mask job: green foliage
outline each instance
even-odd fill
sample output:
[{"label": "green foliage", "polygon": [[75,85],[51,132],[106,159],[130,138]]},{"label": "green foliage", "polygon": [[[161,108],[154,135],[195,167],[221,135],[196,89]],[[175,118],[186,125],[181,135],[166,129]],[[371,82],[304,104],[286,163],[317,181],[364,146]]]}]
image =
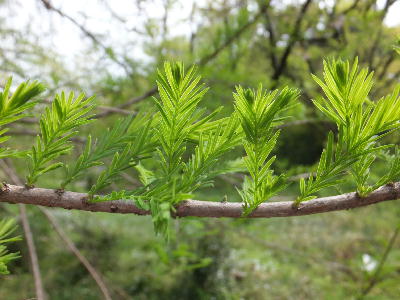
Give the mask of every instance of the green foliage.
[{"label": "green foliage", "polygon": [[[38,102],[33,100],[34,98],[44,91],[45,87],[36,81],[32,82],[27,81],[20,84],[11,96],[10,93],[10,89],[12,82],[11,76],[7,81],[3,90],[0,94],[0,127],[19,120],[27,116],[25,111],[35,106]],[[20,257],[18,252],[9,253],[6,246],[4,244],[20,240],[20,236],[10,237],[16,229],[15,222],[13,219],[2,219],[0,222],[0,274],[9,274],[7,263]],[[8,157],[18,157],[27,153],[1,147],[0,150],[0,159]],[[9,140],[10,136],[3,136],[8,130],[8,128],[2,128],[0,131],[0,143],[4,143],[5,141]]]},{"label": "green foliage", "polygon": [[10,261],[14,260],[20,257],[18,252],[9,253],[9,252],[4,244],[21,240],[19,236],[10,237],[16,229],[15,222],[13,219],[4,219],[0,221],[0,274],[4,275],[9,273],[9,269],[8,271],[7,265]]},{"label": "green foliage", "polygon": [[157,136],[161,146],[159,153],[162,162],[161,166],[165,177],[168,181],[177,171],[181,162],[181,157],[186,148],[185,143],[189,136],[198,128],[210,119],[216,112],[200,120],[202,113],[195,113],[198,104],[207,90],[202,84],[198,85],[201,76],[196,76],[194,67],[188,70],[187,74],[185,74],[183,63],[178,63],[174,64],[168,63],[164,64],[165,75],[159,71],[157,82],[161,100],[153,98],[161,115],[161,120],[156,129]]},{"label": "green foliage", "polygon": [[90,122],[90,115],[87,114],[94,108],[93,101],[94,97],[87,98],[82,94],[75,98],[72,91],[67,97],[63,91],[61,94],[56,96],[50,108],[47,107],[40,120],[40,136],[37,136],[36,145],[32,147],[32,153],[29,155],[30,159],[30,171],[27,177],[27,182],[30,186],[37,181],[38,177],[50,171],[63,166],[63,162],[53,162],[62,155],[69,153],[73,147],[69,139],[78,133],[78,128]]},{"label": "green foliage", "polygon": [[[106,158],[117,154],[116,153],[120,153],[129,148],[127,143],[135,143],[137,148],[132,149],[136,154],[129,153],[132,157],[138,159],[135,156],[141,155],[142,156],[151,151],[154,146],[154,139],[150,136],[149,129],[151,122],[149,119],[150,113],[145,114],[139,114],[134,117],[130,116],[125,118],[119,119],[112,128],[107,129],[93,144],[92,141],[91,135],[89,135],[84,150],[78,158],[75,164],[71,167],[67,165],[66,168],[67,173],[66,178],[62,184],[62,189],[71,182],[79,178],[85,171],[94,166],[99,166],[104,164],[103,160]],[[121,160],[120,154],[116,159],[117,160]],[[105,179],[105,174],[101,177]],[[100,188],[94,188],[96,191]]]},{"label": "green foliage", "polygon": [[342,152],[343,146],[343,140],[339,139],[335,149],[333,133],[329,131],[327,146],[323,151],[315,174],[311,174],[306,182],[305,178],[301,178],[299,183],[300,187],[300,195],[296,201],[298,203],[316,198],[315,193],[325,188],[333,186],[341,182],[339,178],[348,168],[350,166],[356,162],[359,155],[355,153],[346,153]]},{"label": "green foliage", "polygon": [[[209,121],[216,115],[219,109],[204,117],[204,110],[198,110],[197,106],[207,90],[203,84],[199,84],[200,78],[193,67],[186,72],[182,63],[164,63],[164,74],[159,70],[157,82],[161,100],[154,99],[160,115],[160,121],[154,126],[158,142],[160,146],[157,150],[161,174],[156,174],[155,179],[135,195],[141,201],[148,201],[156,231],[166,236],[170,217],[170,212],[176,204],[191,197],[191,192],[200,187],[211,183],[210,179],[216,175],[213,169],[219,157],[237,144],[240,140],[234,137],[237,122],[235,117],[221,120],[218,125]],[[188,141],[198,141],[194,153],[186,164],[183,160]]]},{"label": "green foliage", "polygon": [[[283,115],[299,96],[299,91],[288,87],[268,92],[260,85],[257,90],[247,89],[238,86],[233,94],[235,111],[229,117],[213,120],[220,108],[207,115],[198,105],[207,91],[193,67],[186,71],[182,63],[164,63],[164,72],[159,71],[157,82],[160,98],[153,98],[158,111],[155,115],[140,114],[117,121],[114,126],[103,133],[94,143],[90,135],[82,152],[73,166],[66,166],[66,177],[62,184],[62,188],[82,175],[91,167],[106,165],[90,190],[91,201],[105,201],[123,198],[133,200],[141,208],[151,211],[155,231],[167,238],[171,213],[181,201],[191,198],[197,189],[212,186],[215,177],[227,173],[247,170],[250,176],[245,176],[242,189],[238,190],[243,202],[243,216],[247,216],[263,202],[275,195],[287,186],[285,174],[275,175],[271,167],[277,156],[271,156],[281,131],[276,128],[287,118]],[[325,93],[326,98],[321,97],[313,101],[316,107],[337,126],[336,142],[333,132],[329,132],[328,139],[315,172],[311,174],[308,180],[300,179],[300,194],[295,203],[312,199],[321,190],[338,184],[345,173],[350,171],[355,181],[358,192],[362,197],[377,188],[398,178],[400,166],[397,148],[394,156],[385,155],[390,165],[389,172],[372,185],[368,184],[370,169],[381,151],[393,145],[378,145],[381,139],[399,128],[400,111],[392,108],[400,106],[400,85],[391,93],[375,103],[369,100],[369,92],[372,87],[372,74],[366,69],[359,70],[357,60],[351,65],[348,61],[331,60],[324,62],[324,81],[313,75],[315,80]],[[89,113],[93,107],[93,97],[86,99],[83,94],[75,99],[72,92],[68,97],[62,92],[45,111],[40,120],[40,133],[30,155],[30,172],[27,178],[31,186],[39,176],[64,165],[57,159],[72,149],[70,138],[76,134],[79,127],[91,121],[92,117]],[[22,111],[33,106],[34,102],[26,102],[41,91],[40,85],[21,85],[14,98],[8,99],[9,83],[2,97],[4,115],[8,114],[10,122],[23,116]],[[108,195],[92,197],[115,181],[127,170],[134,167],[143,185],[133,190],[115,191]],[[230,161],[222,157],[240,144],[244,146],[246,154],[244,159]],[[147,163],[146,158],[153,158],[157,163]]]},{"label": "green foliage", "polygon": [[276,176],[270,168],[272,164],[275,160],[276,156],[268,157],[276,144],[280,131],[274,129],[274,125],[283,119],[278,116],[287,106],[292,101],[298,98],[299,92],[295,89],[285,88],[280,91],[276,90],[268,93],[260,85],[257,91],[249,89],[245,90],[239,86],[234,94],[236,111],[240,119],[241,126],[245,134],[244,146],[247,156],[244,160],[252,179],[245,178],[243,190],[239,191],[244,203],[244,209],[243,214],[246,216],[259,206],[258,205],[267,200],[285,187],[285,177],[283,174]]},{"label": "green foliage", "polygon": [[[12,82],[12,78],[9,77],[2,92],[0,92],[0,127],[19,120],[27,116],[24,112],[38,104],[33,99],[45,90],[44,86],[36,81],[32,82],[27,81],[20,84],[12,95],[10,95],[10,89]],[[20,152],[12,150],[8,148],[0,148],[0,158],[10,157],[25,154]],[[0,144],[6,141],[11,137],[3,135],[10,129],[6,128],[0,129]]]},{"label": "green foliage", "polygon": [[[119,197],[133,199],[139,207],[151,210],[155,231],[167,237],[170,218],[170,214],[176,204],[192,196],[192,192],[201,187],[210,186],[214,177],[218,175],[243,169],[240,163],[234,162],[219,163],[219,158],[241,143],[241,134],[238,130],[240,119],[235,115],[215,121],[210,121],[220,109],[219,109],[204,117],[205,110],[196,107],[207,90],[199,83],[200,77],[196,75],[195,68],[191,68],[186,73],[182,63],[164,63],[164,73],[159,71],[157,82],[161,99],[154,99],[159,112],[153,127],[143,133],[143,141],[148,140],[149,133],[153,131],[158,146],[154,155],[159,164],[159,169],[155,171],[149,170],[137,160],[134,165],[144,186],[132,191],[125,191],[94,199],[94,201],[102,201],[115,199]],[[119,174],[121,168],[130,167],[130,160],[125,154],[114,159],[110,173]],[[103,181],[102,174],[98,180]],[[126,154],[135,153],[129,150]],[[189,158],[185,162],[185,156]]]},{"label": "green foliage", "polygon": [[[157,82],[160,98],[153,98],[158,111],[155,115],[140,114],[117,121],[114,126],[103,133],[94,143],[90,135],[83,150],[73,167],[66,166],[67,173],[62,188],[82,175],[91,167],[106,165],[90,190],[91,201],[106,201],[124,198],[134,201],[140,208],[151,211],[155,231],[168,238],[169,224],[176,205],[182,201],[191,198],[196,189],[213,186],[215,176],[247,170],[250,176],[246,176],[239,192],[243,202],[243,216],[247,216],[261,204],[287,187],[285,174],[275,175],[271,167],[277,157],[273,154],[280,132],[276,127],[288,118],[283,115],[299,96],[299,91],[288,87],[268,92],[260,85],[257,90],[247,89],[238,86],[233,94],[235,111],[229,117],[213,120],[220,108],[207,115],[198,105],[207,91],[193,67],[186,71],[182,63],[164,63],[164,72],[159,71]],[[390,165],[390,172],[378,180],[376,184],[368,185],[370,169],[380,151],[393,145],[378,145],[380,140],[398,128],[400,119],[400,111],[392,108],[400,106],[400,87],[375,103],[369,100],[368,94],[372,87],[372,74],[366,69],[358,70],[357,59],[351,66],[348,61],[333,60],[324,62],[324,82],[315,76],[315,80],[324,91],[326,98],[318,98],[313,102],[319,110],[337,125],[336,142],[333,132],[329,133],[326,147],[323,151],[315,173],[311,174],[308,180],[300,179],[300,194],[295,203],[312,199],[321,190],[338,184],[346,171],[351,173],[357,186],[358,193],[363,196],[382,185],[398,178],[400,171],[397,149],[394,156],[386,155]],[[33,184],[39,176],[63,165],[57,158],[71,150],[70,138],[77,133],[77,129],[90,121],[93,98],[85,99],[81,94],[75,101],[72,92],[68,97],[63,93],[56,97],[51,107],[46,109],[40,121],[40,133],[31,155],[31,171],[28,177],[28,184]],[[131,190],[113,191],[109,195],[92,197],[115,181],[127,170],[134,167],[143,186]],[[240,144],[244,146],[246,158],[231,161],[223,157]],[[153,158],[155,162],[147,163],[146,158]]]},{"label": "green foliage", "polygon": [[313,101],[317,108],[329,118],[336,123],[338,132],[336,146],[332,133],[329,134],[327,146],[323,152],[315,175],[311,174],[307,183],[303,178],[300,182],[300,189],[301,195],[297,198],[297,203],[315,198],[314,194],[320,190],[338,184],[338,178],[349,168],[357,184],[357,189],[360,195],[364,196],[374,189],[366,185],[370,167],[376,158],[373,154],[392,145],[379,146],[378,141],[399,128],[400,110],[394,109],[400,105],[400,87],[396,88],[390,95],[382,98],[376,103],[369,100],[368,95],[372,86],[372,73],[368,73],[367,69],[358,70],[358,63],[357,58],[351,67],[349,61],[333,60],[324,63],[324,82],[313,75],[314,79],[323,90],[327,98],[320,98]]},{"label": "green foliage", "polygon": [[147,124],[140,128],[137,133],[132,140],[135,142],[130,141],[126,143],[121,152],[116,152],[113,157],[111,164],[102,172],[98,178],[96,183],[92,187],[88,194],[92,195],[110,184],[120,176],[123,171],[127,169],[136,165],[141,159],[146,158],[154,150],[154,146],[152,140],[152,134],[150,129],[152,120],[147,120]]},{"label": "green foliage", "polygon": [[370,190],[374,190],[386,184],[392,183],[399,180],[400,178],[400,151],[398,146],[396,144],[394,154],[386,153],[383,154],[383,158],[385,162],[389,164],[388,170],[386,172],[370,189]]},{"label": "green foliage", "polygon": [[116,152],[124,147],[127,136],[127,131],[134,118],[129,117],[124,119],[119,119],[113,127],[106,130],[93,145],[91,135],[89,135],[84,149],[78,158],[75,164],[71,167],[68,165],[65,166],[67,175],[61,187],[63,188],[71,182],[79,177],[83,172],[92,167],[103,164],[101,160],[106,157],[113,155]]}]

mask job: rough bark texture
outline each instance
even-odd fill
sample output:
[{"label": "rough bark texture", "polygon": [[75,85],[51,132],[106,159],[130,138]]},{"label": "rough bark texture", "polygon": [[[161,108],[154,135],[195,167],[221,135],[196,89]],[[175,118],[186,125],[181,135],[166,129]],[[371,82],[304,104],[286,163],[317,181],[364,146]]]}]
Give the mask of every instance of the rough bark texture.
[{"label": "rough bark texture", "polygon": [[[132,201],[126,201],[122,200],[93,203],[88,203],[86,194],[72,192],[38,188],[27,189],[26,187],[11,185],[5,185],[0,193],[0,202],[28,204],[96,212],[123,213],[131,213],[139,215],[148,215],[149,211],[140,210]],[[400,199],[400,182],[384,186],[373,192],[369,196],[362,198],[355,193],[351,193],[329,197],[319,198],[305,202],[300,203],[298,207],[294,207],[293,202],[288,201],[284,202],[271,202],[262,204],[248,217],[255,218],[262,218],[283,217],[307,215],[341,210],[345,210],[369,205],[385,201]],[[241,216],[242,210],[242,203],[218,202],[213,202],[194,200],[186,200],[179,204],[176,210],[175,217],[182,217],[192,216],[201,217],[212,217],[216,218],[223,217],[237,218]]]}]

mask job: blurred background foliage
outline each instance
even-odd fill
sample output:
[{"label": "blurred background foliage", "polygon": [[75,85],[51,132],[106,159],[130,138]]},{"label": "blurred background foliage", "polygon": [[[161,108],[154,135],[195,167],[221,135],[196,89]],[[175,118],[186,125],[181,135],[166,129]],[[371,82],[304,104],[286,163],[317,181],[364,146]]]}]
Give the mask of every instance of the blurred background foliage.
[{"label": "blurred background foliage", "polygon": [[[400,14],[400,6],[397,0],[281,1],[229,0],[179,1],[169,0],[135,1],[2,1],[0,5],[0,79],[2,85],[11,74],[17,83],[27,79],[37,79],[47,85],[46,101],[60,90],[82,91],[97,95],[99,120],[83,130],[74,153],[63,158],[67,162],[75,159],[88,132],[96,137],[120,117],[134,111],[152,109],[149,95],[155,95],[155,73],[165,60],[182,60],[187,65],[198,64],[205,82],[211,89],[206,95],[203,104],[210,111],[223,104],[222,116],[234,110],[232,92],[236,84],[254,87],[260,82],[271,89],[288,85],[302,89],[301,101],[291,112],[292,118],[284,126],[276,153],[278,158],[274,166],[278,173],[288,171],[294,181],[309,172],[319,157],[329,130],[335,128],[312,107],[311,99],[322,95],[309,74],[321,75],[322,58],[337,57],[352,59],[358,56],[361,66],[367,66],[375,72],[375,83],[370,100],[375,100],[388,93],[400,82],[400,60],[393,48],[398,42],[400,27],[386,24],[388,14]],[[204,220],[189,218],[174,221],[173,236],[168,246],[154,236],[150,218],[146,217],[58,210],[52,210],[51,214],[74,244],[101,275],[112,299],[396,299],[400,294],[400,242],[397,238],[400,208],[396,201],[366,208],[307,217],[264,220]],[[28,213],[37,249],[44,287],[49,299],[99,299],[103,296],[91,275],[65,245],[43,212],[35,207],[28,207]],[[9,265],[12,274],[0,278],[0,299],[26,299],[35,297],[28,250],[23,241],[9,246],[12,251],[21,251],[22,258]],[[228,201],[240,201],[234,186],[241,186],[242,175],[218,177],[215,187],[199,191],[196,199],[220,201],[227,195]],[[39,128],[28,120],[13,125],[11,133],[18,136],[12,143],[18,149],[29,149]],[[86,192],[102,169],[98,167],[78,182],[68,186],[70,190]],[[112,185],[113,190],[138,186],[137,173],[129,170],[124,178]],[[57,188],[63,176],[62,170],[40,179],[37,186]],[[299,192],[296,183],[289,190],[273,200],[293,200]],[[18,216],[18,209],[11,205],[0,205],[0,216]],[[322,195],[354,190],[354,184],[346,183],[335,190],[326,191]],[[26,175],[26,162],[22,159],[13,162],[19,175]],[[384,174],[386,166],[378,165],[373,171],[372,177]],[[9,175],[3,167],[1,179],[9,183]],[[37,117],[45,105],[39,105],[32,114]],[[399,137],[395,135],[390,140],[397,144]]]}]

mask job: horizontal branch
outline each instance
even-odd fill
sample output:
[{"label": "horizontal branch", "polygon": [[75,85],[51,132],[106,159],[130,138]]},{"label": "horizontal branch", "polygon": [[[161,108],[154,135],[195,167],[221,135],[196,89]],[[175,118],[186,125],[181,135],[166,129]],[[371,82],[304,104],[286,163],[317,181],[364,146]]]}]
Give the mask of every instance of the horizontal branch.
[{"label": "horizontal branch", "polygon": [[[12,185],[4,185],[0,193],[0,202],[5,202],[13,204],[19,203],[79,210],[97,212],[120,213],[126,214],[129,213],[140,215],[148,215],[150,212],[138,208],[132,201],[121,200],[92,203],[87,202],[87,194],[80,193],[39,188],[28,189],[24,187]],[[288,201],[284,202],[271,202],[262,204],[248,217],[255,218],[265,218],[280,217],[299,216],[343,210],[366,206],[386,201],[395,200],[400,198],[400,181],[394,184],[383,186],[366,197],[362,198],[355,193],[350,193],[341,195],[319,198],[301,203],[298,207],[294,207],[292,202]],[[210,217],[217,218],[224,217],[237,218],[241,216],[242,212],[242,204],[229,202],[214,202],[194,200],[185,200],[177,206],[175,216],[180,217],[194,216],[197,217]]]}]

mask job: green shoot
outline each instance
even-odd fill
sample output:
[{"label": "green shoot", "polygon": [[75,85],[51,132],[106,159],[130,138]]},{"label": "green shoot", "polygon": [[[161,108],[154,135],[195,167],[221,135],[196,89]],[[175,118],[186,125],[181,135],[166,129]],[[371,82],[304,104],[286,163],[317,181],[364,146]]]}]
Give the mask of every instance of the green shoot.
[{"label": "green shoot", "polygon": [[[38,103],[33,99],[45,90],[44,86],[36,81],[32,82],[27,81],[20,84],[14,93],[10,96],[10,89],[12,82],[11,76],[7,81],[3,90],[0,94],[0,127],[19,120],[27,116],[27,114],[23,112],[33,107]],[[19,152],[6,148],[0,148],[0,159],[2,158],[16,156],[20,154]],[[11,137],[3,135],[8,131],[8,128],[0,129],[0,144],[6,141]]]},{"label": "green shoot", "polygon": [[357,58],[351,67],[349,61],[334,60],[324,63],[324,83],[314,75],[315,81],[319,84],[325,93],[327,99],[313,100],[316,107],[337,124],[338,132],[338,141],[335,148],[332,132],[329,136],[327,148],[323,152],[317,170],[316,176],[311,175],[308,181],[300,180],[300,195],[295,203],[315,198],[315,193],[322,189],[335,185],[340,182],[337,178],[350,169],[357,185],[357,189],[360,195],[364,196],[373,190],[366,184],[370,167],[374,161],[374,154],[392,145],[378,146],[378,141],[384,136],[399,128],[400,110],[394,108],[400,106],[400,86],[392,94],[382,98],[376,104],[368,100],[368,94],[371,89],[373,72],[369,73],[367,69],[358,70]]},{"label": "green shoot", "polygon": [[286,108],[289,103],[295,100],[299,96],[299,92],[295,89],[285,88],[280,91],[276,90],[268,93],[262,89],[261,84],[256,91],[249,89],[245,90],[239,86],[234,94],[235,102],[235,108],[240,120],[245,136],[243,143],[247,156],[244,161],[252,179],[246,178],[242,190],[239,192],[243,200],[243,215],[247,216],[263,202],[267,200],[285,187],[285,179],[284,175],[276,176],[270,168],[276,157],[275,156],[269,157],[276,144],[279,134],[279,130],[274,130],[274,126],[279,120],[277,116]]},{"label": "green shoot", "polygon": [[40,119],[40,136],[37,136],[36,145],[32,147],[32,153],[29,155],[30,159],[30,172],[27,178],[28,185],[33,185],[40,176],[46,173],[63,166],[62,162],[53,162],[62,155],[69,153],[73,147],[69,139],[78,133],[78,128],[90,122],[90,115],[87,114],[94,108],[93,97],[85,99],[83,93],[74,100],[74,94],[70,93],[68,97],[63,93],[56,96],[50,108],[46,108]]},{"label": "green shoot", "polygon": [[[146,126],[140,129],[138,133],[134,137],[134,142],[131,141],[127,142],[121,152],[116,152],[113,157],[111,164],[102,172],[98,178],[96,183],[92,187],[88,194],[93,195],[98,191],[104,188],[110,184],[120,176],[123,171],[138,164],[140,160],[148,156],[153,150],[154,146],[152,141],[152,137],[151,126],[152,121],[148,119]],[[103,154],[106,152],[98,152]]]},{"label": "green shoot", "polygon": [[[107,129],[99,138],[96,142],[92,144],[92,139],[89,134],[84,150],[72,167],[66,165],[67,174],[66,178],[62,184],[62,188],[79,177],[88,169],[94,166],[104,165],[103,159],[112,156],[117,152],[122,153],[127,143],[134,143],[143,128],[141,127],[149,121],[150,114],[138,114],[140,115],[119,119],[111,129]],[[147,148],[151,148],[151,144],[155,144],[151,140],[146,140]],[[148,153],[151,149],[147,149]]]}]

